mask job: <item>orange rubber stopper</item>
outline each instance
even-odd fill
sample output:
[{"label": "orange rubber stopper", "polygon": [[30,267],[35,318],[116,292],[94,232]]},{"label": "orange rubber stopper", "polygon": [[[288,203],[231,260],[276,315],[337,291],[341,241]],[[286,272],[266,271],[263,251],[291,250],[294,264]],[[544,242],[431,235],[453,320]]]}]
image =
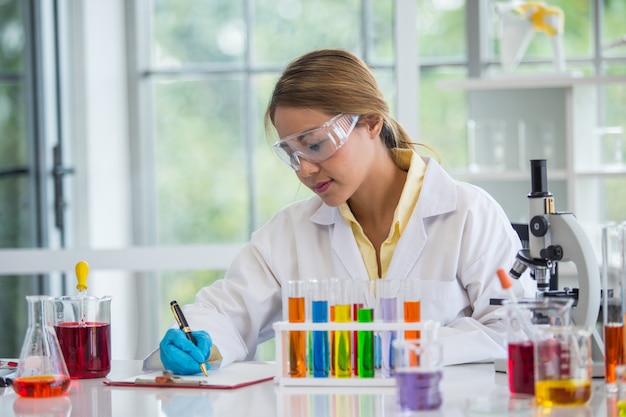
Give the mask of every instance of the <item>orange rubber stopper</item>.
[{"label": "orange rubber stopper", "polygon": [[501,284],[502,288],[506,290],[510,288],[512,285],[507,273],[505,270],[501,268],[497,270],[497,274]]}]

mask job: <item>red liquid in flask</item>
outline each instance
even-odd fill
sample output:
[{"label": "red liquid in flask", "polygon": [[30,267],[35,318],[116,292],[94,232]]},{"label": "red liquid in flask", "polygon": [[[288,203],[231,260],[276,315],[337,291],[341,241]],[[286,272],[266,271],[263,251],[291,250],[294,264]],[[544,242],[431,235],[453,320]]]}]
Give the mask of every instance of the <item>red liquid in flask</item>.
[{"label": "red liquid in flask", "polygon": [[67,367],[71,378],[75,379],[98,378],[106,376],[110,371],[110,356],[111,349],[110,340],[110,324],[101,322],[86,322],[82,325],[77,322],[62,322],[54,326]]},{"label": "red liquid in flask", "polygon": [[26,376],[15,378],[13,381],[13,388],[16,393],[21,396],[26,397],[42,398],[58,396],[63,394],[69,389],[70,383],[70,377],[63,375],[35,375],[33,376]]}]

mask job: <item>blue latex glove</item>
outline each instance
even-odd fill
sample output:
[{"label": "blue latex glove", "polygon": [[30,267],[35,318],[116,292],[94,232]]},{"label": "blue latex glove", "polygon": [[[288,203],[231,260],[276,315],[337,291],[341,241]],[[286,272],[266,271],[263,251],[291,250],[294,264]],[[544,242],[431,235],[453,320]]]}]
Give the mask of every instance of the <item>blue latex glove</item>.
[{"label": "blue latex glove", "polygon": [[[193,331],[192,334],[196,341],[197,345],[195,345],[188,339],[183,331],[179,329],[168,329],[160,344],[160,357],[165,369],[179,375],[190,375],[200,373],[199,364],[207,360],[210,354],[212,343],[210,335],[205,331]],[[211,366],[207,363],[207,369]]]}]

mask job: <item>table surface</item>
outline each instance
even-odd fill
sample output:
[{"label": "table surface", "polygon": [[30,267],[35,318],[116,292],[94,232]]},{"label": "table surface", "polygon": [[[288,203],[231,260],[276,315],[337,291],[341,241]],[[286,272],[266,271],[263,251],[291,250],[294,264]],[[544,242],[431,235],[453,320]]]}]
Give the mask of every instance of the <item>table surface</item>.
[{"label": "table surface", "polygon": [[[31,399],[18,397],[11,388],[0,388],[0,417],[23,416],[96,416],[101,417],[118,416],[164,416],[168,417],[223,416],[233,417],[242,416],[296,416],[300,417],[317,416],[396,416],[405,415],[397,410],[395,387],[283,387],[271,381],[231,390],[175,388],[111,387],[104,384],[103,379],[73,380],[68,395],[47,399]],[[617,416],[615,399],[605,394],[603,379],[594,379],[592,398],[587,405],[579,407],[566,407],[509,412],[489,412],[473,407],[486,398],[508,398],[507,374],[495,372],[493,363],[450,366],[445,368],[441,386],[444,400],[441,409],[433,412],[413,413],[428,416],[575,416]],[[117,379],[141,374],[141,361],[113,361],[110,379]]]}]

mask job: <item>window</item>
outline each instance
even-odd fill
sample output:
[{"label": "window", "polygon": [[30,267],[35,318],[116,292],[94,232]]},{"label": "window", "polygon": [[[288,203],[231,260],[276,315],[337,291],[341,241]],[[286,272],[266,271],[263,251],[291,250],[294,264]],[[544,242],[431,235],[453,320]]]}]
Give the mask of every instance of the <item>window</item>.
[{"label": "window", "polygon": [[[151,21],[149,41],[150,57],[143,72],[142,82],[146,85],[153,102],[153,147],[155,157],[154,182],[156,189],[155,214],[157,232],[155,238],[156,244],[229,243],[247,241],[251,233],[279,209],[290,202],[309,196],[310,192],[274,156],[264,130],[263,114],[274,84],[286,62],[315,48],[332,47],[348,49],[367,60],[376,73],[381,86],[392,104],[395,96],[393,22],[393,2],[351,0],[339,2],[332,0],[316,2],[255,0],[230,2],[152,2],[150,8]],[[200,287],[222,277],[224,271],[161,274],[161,294],[183,303],[192,301],[195,293]],[[163,329],[172,321],[167,302],[162,302],[161,325]]]},{"label": "window", "polygon": [[[63,171],[63,153],[61,129],[56,110],[55,73],[58,51],[54,44],[57,34],[52,3],[41,4],[14,0],[0,1],[0,249],[13,248],[57,247],[64,245],[65,232],[63,204],[66,197],[63,193],[64,175],[70,171]],[[44,275],[0,275],[0,303],[6,311],[17,314],[1,314],[0,319],[0,333],[6,335],[0,339],[0,357],[18,357],[27,322],[27,305],[24,297],[29,294],[59,292],[63,282],[57,274]],[[57,211],[46,209],[57,206]],[[54,167],[60,168],[55,175]]]}]

